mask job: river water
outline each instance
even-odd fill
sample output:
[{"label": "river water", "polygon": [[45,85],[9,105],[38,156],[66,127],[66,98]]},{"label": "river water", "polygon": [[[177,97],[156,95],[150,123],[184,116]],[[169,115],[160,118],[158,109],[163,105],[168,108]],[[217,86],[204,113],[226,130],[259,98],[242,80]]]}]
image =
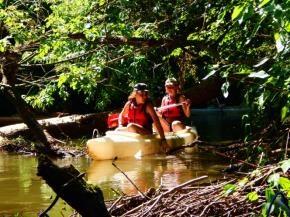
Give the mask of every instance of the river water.
[{"label": "river water", "polygon": [[[141,159],[129,158],[116,161],[117,166],[124,171],[127,175],[138,187],[143,192],[152,187],[158,188],[161,184],[167,188],[170,188],[193,178],[204,175],[209,175],[208,181],[212,181],[223,176],[222,170],[228,163],[224,160],[210,153],[194,152],[190,154],[186,153],[182,153],[172,156],[149,156]],[[37,160],[34,156],[12,155],[0,153],[0,217],[5,216],[37,216],[38,213],[48,207],[53,200],[55,195],[51,189],[40,178],[36,176]],[[209,141],[225,141],[241,138],[241,115],[247,111],[245,109],[235,108],[214,109],[193,109],[191,119],[189,125],[196,125],[201,139]],[[92,161],[88,158],[82,157],[80,158],[69,158],[56,162],[60,165],[67,165],[72,164],[81,172],[86,172],[86,180],[90,183],[98,185],[102,190],[106,200],[112,199],[123,193],[128,195],[137,194],[136,190],[120,171],[113,166],[111,161]],[[48,214],[53,217],[56,216],[69,216],[74,211],[60,199]]]},{"label": "river water", "polygon": [[[226,163],[221,159],[207,153],[195,153],[193,154],[180,154],[176,156],[152,156],[139,159],[129,158],[116,161],[116,165],[125,172],[130,179],[137,185],[140,190],[144,192],[151,187],[157,188],[161,184],[167,188],[173,187],[190,179],[204,175],[209,175],[210,180],[214,180],[222,176],[221,170],[225,167]],[[37,158],[30,156],[2,154],[0,156],[0,185],[1,189],[0,198],[0,216],[15,216],[15,214],[20,214],[17,216],[36,216],[42,210],[49,206],[55,196],[53,192],[40,177],[36,176],[37,162]],[[84,157],[80,158],[71,158],[56,162],[61,165],[66,165],[73,164],[81,172],[86,172],[86,178],[89,183],[96,184],[102,189],[106,200],[112,199],[123,193],[130,195],[138,193],[132,185],[121,172],[120,172],[113,166],[111,161],[92,161],[87,158]],[[50,216],[69,216],[72,212],[71,208],[61,200],[56,205],[49,213]]]}]

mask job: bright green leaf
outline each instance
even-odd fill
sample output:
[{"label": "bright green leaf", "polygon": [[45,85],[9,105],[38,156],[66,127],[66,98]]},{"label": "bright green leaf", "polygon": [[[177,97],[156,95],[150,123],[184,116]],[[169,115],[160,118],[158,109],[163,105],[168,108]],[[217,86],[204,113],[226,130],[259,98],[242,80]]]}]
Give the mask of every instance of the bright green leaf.
[{"label": "bright green leaf", "polygon": [[182,53],[182,49],[181,48],[177,48],[175,49],[171,52],[170,56],[174,56],[177,57],[181,55]]},{"label": "bright green leaf", "polygon": [[263,0],[259,5],[258,7],[261,8],[262,7],[271,1],[272,0]]},{"label": "bright green leaf", "polygon": [[280,177],[279,180],[279,184],[282,188],[283,189],[288,192],[289,190],[290,192],[290,180],[284,177]]},{"label": "bright green leaf", "polygon": [[234,20],[238,17],[239,17],[239,16],[244,9],[245,7],[245,5],[238,5],[240,6],[235,6],[233,12],[231,16],[231,19]]},{"label": "bright green leaf", "polygon": [[271,201],[275,194],[272,188],[266,188],[265,193],[266,198],[267,202],[271,202]]},{"label": "bright green leaf", "polygon": [[257,192],[251,192],[247,194],[247,197],[249,201],[254,202],[252,201],[257,201],[259,198],[259,194],[258,196]]},{"label": "bright green leaf", "polygon": [[285,27],[286,31],[289,32],[290,32],[290,22],[288,21],[287,20]]},{"label": "bright green leaf", "polygon": [[236,185],[232,184],[228,184],[224,186],[224,190],[226,195],[228,195],[236,191],[236,187],[237,189]]},{"label": "bright green leaf", "polygon": [[284,106],[281,110],[281,119],[283,122],[286,118],[289,111],[289,108],[286,106]]}]

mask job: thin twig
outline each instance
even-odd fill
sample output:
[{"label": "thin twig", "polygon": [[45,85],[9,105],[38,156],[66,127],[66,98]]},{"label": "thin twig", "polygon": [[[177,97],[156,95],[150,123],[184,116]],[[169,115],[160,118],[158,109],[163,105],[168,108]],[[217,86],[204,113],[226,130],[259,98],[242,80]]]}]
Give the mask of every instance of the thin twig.
[{"label": "thin twig", "polygon": [[143,193],[135,184],[125,173],[126,172],[124,172],[116,165],[114,161],[117,159],[114,159],[112,163],[112,165],[122,173],[128,180],[136,189],[143,197],[143,198],[150,199],[150,198]]},{"label": "thin twig", "polygon": [[286,143],[285,152],[284,159],[286,160],[288,157],[287,158],[288,154],[287,155],[288,148],[289,138],[289,134],[290,130],[288,128],[288,131]]},{"label": "thin twig", "polygon": [[111,211],[116,205],[123,197],[124,196],[120,196],[111,206],[108,210],[109,214]]}]

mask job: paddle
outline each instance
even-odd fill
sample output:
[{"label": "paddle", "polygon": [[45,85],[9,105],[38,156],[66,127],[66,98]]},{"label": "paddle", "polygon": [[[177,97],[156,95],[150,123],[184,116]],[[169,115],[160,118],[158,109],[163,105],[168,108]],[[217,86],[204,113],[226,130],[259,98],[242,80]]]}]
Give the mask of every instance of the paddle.
[{"label": "paddle", "polygon": [[160,111],[175,107],[181,106],[182,105],[186,103],[184,102],[180,103],[177,103],[164,106],[156,108],[157,111]]},{"label": "paddle", "polygon": [[[114,128],[118,126],[118,122],[119,116],[120,113],[111,113],[113,114],[109,114],[108,117],[107,122],[108,128]],[[183,103],[172,104],[156,108],[157,111],[163,111],[163,110],[171,108],[180,106],[186,102],[181,102]],[[128,121],[128,117],[124,117],[123,120],[123,124],[126,124]]]}]

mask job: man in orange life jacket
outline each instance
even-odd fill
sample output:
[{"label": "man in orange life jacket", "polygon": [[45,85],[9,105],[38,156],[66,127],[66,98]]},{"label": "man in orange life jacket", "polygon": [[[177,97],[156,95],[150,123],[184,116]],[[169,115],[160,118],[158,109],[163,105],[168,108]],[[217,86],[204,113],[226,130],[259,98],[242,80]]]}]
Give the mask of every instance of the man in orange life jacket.
[{"label": "man in orange life jacket", "polygon": [[[124,130],[145,135],[152,134],[152,122],[155,125],[160,136],[161,140],[161,144],[163,151],[167,152],[169,148],[166,141],[163,128],[160,123],[159,119],[149,98],[148,95],[149,92],[145,83],[137,83],[134,87],[133,91],[129,97],[127,102],[121,112],[119,116],[118,123],[118,128],[115,130]],[[128,124],[125,128],[123,125],[123,121],[126,116],[128,117]]]},{"label": "man in orange life jacket", "polygon": [[[183,122],[183,119],[190,116],[190,104],[191,104],[190,100],[185,97],[184,95],[180,94],[180,91],[179,84],[175,78],[168,78],[165,82],[165,90],[167,95],[163,97],[161,105],[161,110],[157,112],[158,116],[160,117],[160,121],[164,131],[165,132],[175,131],[174,132],[184,129],[186,127]],[[162,109],[163,106],[166,106],[175,104],[179,104],[182,103],[182,105],[176,106],[171,107],[166,109]]]}]

